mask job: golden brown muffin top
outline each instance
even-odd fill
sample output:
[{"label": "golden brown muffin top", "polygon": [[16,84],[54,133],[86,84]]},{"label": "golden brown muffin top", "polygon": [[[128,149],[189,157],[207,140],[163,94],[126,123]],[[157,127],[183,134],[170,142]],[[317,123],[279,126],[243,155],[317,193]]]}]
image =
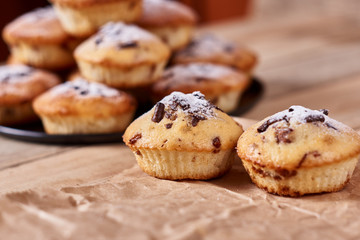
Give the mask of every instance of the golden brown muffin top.
[{"label": "golden brown muffin top", "polygon": [[97,6],[102,4],[114,2],[133,1],[140,1],[138,0],[48,0],[54,4],[62,6],[65,6],[75,8],[88,7]]},{"label": "golden brown muffin top", "polygon": [[112,116],[125,113],[132,111],[136,108],[136,104],[135,99],[126,93],[99,83],[89,82],[80,77],[76,79],[59,85],[35,99],[33,106],[36,113],[42,116],[67,116],[69,115],[82,117],[93,116],[103,117],[104,116]]},{"label": "golden brown muffin top", "polygon": [[188,46],[179,51],[174,55],[173,62],[176,64],[196,62],[206,62],[218,64],[231,66],[247,72],[251,71],[257,63],[257,58],[254,52],[237,43],[226,40],[214,35],[210,34],[206,34],[197,36],[192,40]]},{"label": "golden brown muffin top", "polygon": [[190,8],[183,4],[178,2],[165,0],[143,0],[143,12],[141,18],[137,22],[138,26],[149,27],[163,27],[168,26],[191,25],[195,25],[197,21],[197,16],[195,12]]},{"label": "golden brown muffin top", "polygon": [[117,23],[110,22],[101,28],[101,30],[95,35],[81,44],[75,51],[75,59],[108,66],[114,66],[124,68],[132,67],[135,65],[147,64],[152,63],[157,63],[168,59],[170,55],[170,50],[158,37],[134,25],[127,25],[119,22]]},{"label": "golden brown muffin top", "polygon": [[199,91],[208,96],[217,96],[232,91],[238,91],[243,90],[248,86],[249,78],[246,74],[241,73],[225,66],[207,63],[189,63],[191,64],[176,65],[166,70],[161,78],[154,84],[152,89],[155,97],[160,99],[165,96],[168,95],[174,91],[179,91],[185,93],[190,93],[194,91]]},{"label": "golden brown muffin top", "polygon": [[354,157],[360,153],[360,136],[351,128],[327,116],[329,112],[325,109],[319,110],[312,110],[299,106],[291,106],[290,108],[269,117],[257,123],[244,132],[240,138],[237,147],[239,156],[242,160],[249,161],[260,166],[290,172],[301,167],[303,168],[321,166],[350,159]]},{"label": "golden brown muffin top", "polygon": [[0,105],[6,106],[19,104],[30,101],[42,93],[54,86],[60,83],[59,78],[55,75],[46,71],[36,69],[23,65],[5,65],[0,67]]},{"label": "golden brown muffin top", "polygon": [[216,153],[222,150],[226,150],[234,148],[239,137],[243,130],[231,117],[218,109],[204,98],[204,95],[199,92],[195,92],[191,94],[184,94],[179,92],[175,92],[160,101],[149,111],[134,121],[127,129],[123,137],[125,143],[131,148],[157,149],[184,151],[196,151],[201,152],[208,151]]},{"label": "golden brown muffin top", "polygon": [[3,37],[5,41],[11,44],[15,44],[19,41],[23,41],[28,42],[34,44],[60,44],[66,41],[71,38],[63,29],[52,7],[47,7],[43,8],[40,8],[25,14],[17,18],[10,23],[4,28],[3,33]]}]

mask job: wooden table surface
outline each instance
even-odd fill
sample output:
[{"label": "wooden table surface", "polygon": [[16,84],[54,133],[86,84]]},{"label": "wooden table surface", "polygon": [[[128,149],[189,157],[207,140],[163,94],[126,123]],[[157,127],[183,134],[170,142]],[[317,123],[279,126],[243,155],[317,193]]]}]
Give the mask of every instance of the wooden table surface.
[{"label": "wooden table surface", "polygon": [[[245,21],[234,21],[202,27],[200,31],[211,31],[237,41],[242,41],[259,53],[260,63],[255,73],[262,81],[266,88],[265,94],[259,103],[252,109],[241,117],[259,120],[269,115],[295,104],[303,105],[310,108],[317,109],[326,108],[330,110],[330,116],[360,131],[360,30],[360,21],[351,16],[342,14],[320,16],[308,16],[304,15],[285,18],[255,19]],[[0,137],[0,193],[7,193],[41,186],[62,187],[111,177],[117,173],[117,164],[120,158],[133,158],[132,153],[122,144],[110,144],[86,146],[63,146],[35,144],[22,142]],[[240,120],[247,125],[253,121]]]}]

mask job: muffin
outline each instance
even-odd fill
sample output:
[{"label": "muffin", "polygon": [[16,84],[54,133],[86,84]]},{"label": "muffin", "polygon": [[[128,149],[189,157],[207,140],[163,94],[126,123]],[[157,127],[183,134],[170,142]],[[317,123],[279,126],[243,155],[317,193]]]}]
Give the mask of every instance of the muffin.
[{"label": "muffin", "polygon": [[99,27],[110,21],[114,21],[133,22],[140,17],[142,10],[142,0],[65,0],[50,0],[54,5],[57,14],[65,31],[74,36],[81,37],[88,37],[97,31]]},{"label": "muffin", "polygon": [[275,194],[287,196],[300,196],[306,194],[340,191],[350,179],[358,161],[360,152],[360,136],[351,128],[327,116],[328,110],[312,110],[299,106],[293,106],[288,109],[267,118],[249,128],[239,139],[237,146],[237,150],[245,168],[253,181],[258,187]]},{"label": "muffin", "polygon": [[170,50],[159,38],[152,34],[133,25],[126,25],[122,23],[108,23],[95,35],[80,45],[75,51],[75,55],[81,74],[90,81],[100,82],[113,87],[122,88],[132,88],[147,85],[155,81],[162,73],[170,54]]},{"label": "muffin", "polygon": [[172,50],[176,50],[182,48],[190,42],[195,25],[197,20],[197,17],[195,13],[192,9],[181,3],[173,1],[157,0],[144,0],[143,7],[143,12],[140,18],[137,22],[138,25],[147,30],[153,33],[162,39]]},{"label": "muffin", "polygon": [[41,8],[25,14],[17,18],[6,26],[3,31],[3,37],[10,49],[12,56],[12,62],[21,62],[21,63],[40,68],[55,70],[65,69],[76,64],[72,53],[75,48],[81,41],[80,39],[73,38],[64,31],[54,12],[53,8],[49,7],[45,8]]},{"label": "muffin", "polygon": [[0,67],[0,125],[11,125],[31,122],[38,119],[32,108],[32,103],[33,99],[50,88],[60,83],[60,81],[57,76],[48,72],[42,70],[38,70],[24,65],[4,65]]},{"label": "muffin", "polygon": [[91,83],[81,78],[72,81],[64,83],[56,87],[36,98],[33,104],[35,112],[39,115],[43,123],[46,132],[50,134],[86,134],[105,133],[120,132],[125,129],[133,118],[136,107],[136,102],[131,96],[125,93],[98,83]]},{"label": "muffin", "polygon": [[152,91],[154,99],[158,100],[174,91],[179,91],[185,93],[190,93],[194,91],[199,91],[203,93],[207,99],[224,111],[226,112],[230,112],[236,109],[242,94],[250,83],[250,80],[247,74],[239,72],[225,66],[207,63],[192,63],[188,64],[176,65],[166,70],[161,78],[152,86]]},{"label": "muffin", "polygon": [[254,52],[237,43],[226,40],[211,34],[205,34],[197,36],[192,40],[188,46],[175,53],[173,60],[173,64],[182,64],[194,62],[202,62],[218,64],[225,65],[238,69],[249,74],[251,74],[253,70],[257,63],[257,58]]},{"label": "muffin", "polygon": [[175,180],[180,179],[211,179],[222,175],[230,169],[234,159],[236,142],[243,130],[233,119],[210,103],[204,97],[200,92],[195,92],[191,94],[185,94],[178,92],[174,92],[160,101],[149,111],[134,121],[126,130],[123,139],[126,145],[131,148],[141,169],[148,174],[158,178]]}]

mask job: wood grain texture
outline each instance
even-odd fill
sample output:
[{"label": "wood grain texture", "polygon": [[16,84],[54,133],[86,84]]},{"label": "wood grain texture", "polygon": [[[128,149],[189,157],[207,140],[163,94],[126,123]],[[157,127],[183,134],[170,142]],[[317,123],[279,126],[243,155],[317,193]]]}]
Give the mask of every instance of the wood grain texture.
[{"label": "wood grain texture", "polygon": [[[129,148],[122,144],[106,144],[104,145],[97,145],[82,147],[75,147],[71,149],[67,148],[58,148],[58,150],[64,150],[48,156],[33,156],[32,162],[22,162],[17,166],[0,171],[0,193],[4,193],[44,187],[55,187],[59,188],[79,184],[100,181],[120,173],[136,164],[135,158]],[[256,121],[240,118],[235,119],[246,129]],[[17,149],[28,147],[27,144],[19,144]],[[0,145],[2,141],[8,142],[0,137]],[[35,148],[39,151],[44,150],[40,148]]]},{"label": "wood grain texture", "polygon": [[11,167],[15,167],[22,164],[31,162],[43,158],[51,156],[70,150],[74,148],[74,146],[65,146],[47,145],[43,145],[32,143],[18,141],[9,139],[4,137],[0,137],[0,170]]},{"label": "wood grain texture", "polygon": [[287,13],[260,18],[256,18],[242,24],[238,22],[231,22],[206,28],[202,31],[208,31],[212,29],[219,34],[239,42],[243,42],[259,53],[260,64],[255,73],[265,83],[266,91],[264,97],[251,111],[242,116],[254,119],[262,119],[269,115],[295,104],[316,108],[328,108],[334,118],[344,122],[355,128],[360,127],[360,116],[357,105],[360,101],[360,97],[358,93],[360,77],[359,61],[360,57],[360,32],[355,30],[360,28],[360,18],[346,11],[332,11],[323,13],[320,18],[318,14],[291,14]]}]

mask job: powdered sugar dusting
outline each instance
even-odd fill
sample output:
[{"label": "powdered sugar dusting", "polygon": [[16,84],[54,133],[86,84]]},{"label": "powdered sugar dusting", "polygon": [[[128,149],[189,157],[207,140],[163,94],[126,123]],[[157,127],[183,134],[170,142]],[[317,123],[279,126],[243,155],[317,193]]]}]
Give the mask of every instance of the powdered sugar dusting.
[{"label": "powdered sugar dusting", "polygon": [[28,76],[34,69],[30,67],[23,65],[3,65],[5,66],[0,66],[0,83],[4,83],[20,81],[24,80],[24,78],[22,77]]},{"label": "powdered sugar dusting", "polygon": [[184,49],[178,52],[177,55],[183,57],[211,57],[215,54],[230,54],[235,48],[236,50],[236,45],[233,43],[227,40],[225,40],[217,36],[210,34],[206,34],[204,35],[198,36],[194,38],[192,42]]},{"label": "powdered sugar dusting", "polygon": [[180,92],[174,92],[160,101],[162,103],[168,108],[175,110],[180,109],[186,114],[191,115],[198,114],[203,117],[210,118],[215,116],[213,109],[216,107],[206,100],[204,95],[198,91],[189,94],[185,94]]},{"label": "powdered sugar dusting", "polygon": [[36,22],[41,19],[56,19],[56,15],[54,10],[51,6],[47,6],[49,7],[39,8],[35,9],[35,10],[23,15],[24,20],[26,17],[26,20],[32,22]]},{"label": "powdered sugar dusting", "polygon": [[236,72],[230,68],[224,66],[208,63],[190,63],[192,64],[181,65],[177,65],[173,67],[166,71],[165,76],[169,73],[172,77],[171,80],[174,81],[182,81],[190,79],[205,78],[211,80],[218,80],[228,75],[234,74]]},{"label": "powdered sugar dusting", "polygon": [[344,130],[349,128],[341,123],[327,116],[328,111],[324,109],[320,110],[312,110],[298,105],[294,105],[288,109],[281,112],[275,114],[266,120],[257,130],[260,133],[266,131],[268,127],[272,125],[275,126],[279,123],[284,121],[290,124],[309,123],[321,123],[329,129],[336,130]]},{"label": "powdered sugar dusting", "polygon": [[121,22],[113,23],[115,22],[109,22],[101,28],[101,30],[96,34],[94,38],[94,42],[97,46],[101,47],[110,46],[115,46],[121,48],[121,44],[125,44],[126,47],[129,44],[133,44],[137,43],[146,39],[158,39],[154,35],[134,25],[127,25]]},{"label": "powdered sugar dusting", "polygon": [[79,96],[84,97],[112,97],[119,96],[120,92],[115,89],[108,87],[105,85],[98,83],[93,82],[89,82],[79,77],[75,79],[76,80],[66,82],[66,83],[59,85],[53,89],[53,93],[56,94],[63,94],[70,91],[75,91]]}]

